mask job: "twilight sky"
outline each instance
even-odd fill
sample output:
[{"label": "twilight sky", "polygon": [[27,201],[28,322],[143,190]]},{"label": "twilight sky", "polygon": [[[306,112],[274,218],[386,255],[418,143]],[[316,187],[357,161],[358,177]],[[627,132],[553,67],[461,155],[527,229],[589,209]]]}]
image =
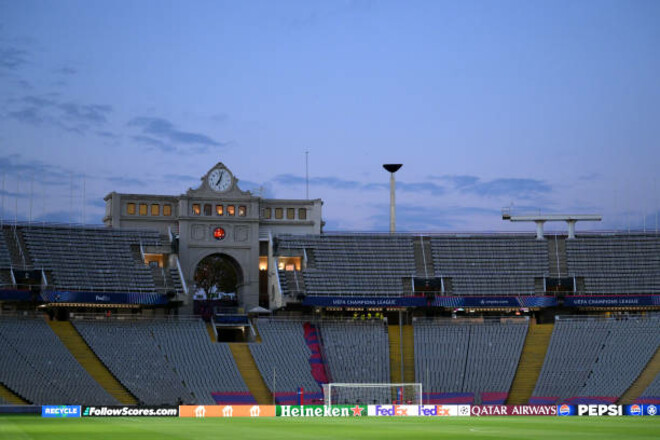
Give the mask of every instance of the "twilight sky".
[{"label": "twilight sky", "polygon": [[305,198],[305,151],[309,151],[310,197],[323,199],[326,230],[383,231],[388,230],[389,177],[380,164],[404,163],[397,175],[397,226],[399,231],[534,231],[534,225],[503,223],[500,208],[511,205],[516,213],[602,213],[604,222],[579,224],[577,229],[657,228],[660,201],[660,1],[619,0],[523,1],[198,1],[68,1],[0,0],[0,169],[3,219],[100,223],[104,209],[103,196],[111,191],[164,194],[182,194],[220,160],[240,179],[239,187],[277,198]]}]

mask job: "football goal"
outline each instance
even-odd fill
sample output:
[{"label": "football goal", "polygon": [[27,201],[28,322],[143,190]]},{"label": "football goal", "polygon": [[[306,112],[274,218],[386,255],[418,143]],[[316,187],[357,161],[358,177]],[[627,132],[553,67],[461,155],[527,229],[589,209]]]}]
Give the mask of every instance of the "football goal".
[{"label": "football goal", "polygon": [[381,404],[401,404],[422,405],[422,387],[421,383],[330,383],[323,385],[324,401],[324,405]]}]

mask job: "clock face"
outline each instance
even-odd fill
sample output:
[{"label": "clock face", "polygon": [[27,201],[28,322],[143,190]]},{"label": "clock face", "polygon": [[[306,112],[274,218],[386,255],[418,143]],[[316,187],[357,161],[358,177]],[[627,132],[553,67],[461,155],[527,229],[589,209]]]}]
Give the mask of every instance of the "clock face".
[{"label": "clock face", "polygon": [[208,179],[208,184],[210,188],[216,191],[220,192],[224,192],[230,189],[232,181],[232,176],[230,172],[226,169],[222,168],[216,168],[209,174]]}]

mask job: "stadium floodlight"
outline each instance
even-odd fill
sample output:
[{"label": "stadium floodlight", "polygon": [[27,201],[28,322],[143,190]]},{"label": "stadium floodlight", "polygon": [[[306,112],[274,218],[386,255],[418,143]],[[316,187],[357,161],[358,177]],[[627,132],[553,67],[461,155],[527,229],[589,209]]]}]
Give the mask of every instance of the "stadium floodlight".
[{"label": "stadium floodlight", "polygon": [[422,399],[422,383],[329,383],[323,385],[324,403],[327,406],[335,405],[372,404],[402,404],[419,405],[423,404]]},{"label": "stadium floodlight", "polygon": [[395,180],[394,174],[402,167],[402,164],[384,164],[383,167],[386,171],[390,172],[390,234],[395,232]]}]

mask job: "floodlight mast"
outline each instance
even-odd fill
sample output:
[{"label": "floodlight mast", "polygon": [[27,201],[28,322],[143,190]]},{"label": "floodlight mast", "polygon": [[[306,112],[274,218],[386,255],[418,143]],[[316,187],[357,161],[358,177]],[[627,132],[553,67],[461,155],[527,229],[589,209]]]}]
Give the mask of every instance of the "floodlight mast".
[{"label": "floodlight mast", "polygon": [[395,213],[395,174],[402,166],[402,164],[384,164],[383,167],[386,171],[390,172],[390,233],[395,233],[396,216]]}]

